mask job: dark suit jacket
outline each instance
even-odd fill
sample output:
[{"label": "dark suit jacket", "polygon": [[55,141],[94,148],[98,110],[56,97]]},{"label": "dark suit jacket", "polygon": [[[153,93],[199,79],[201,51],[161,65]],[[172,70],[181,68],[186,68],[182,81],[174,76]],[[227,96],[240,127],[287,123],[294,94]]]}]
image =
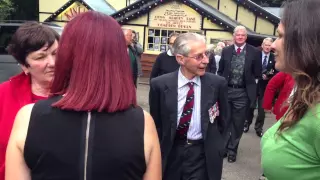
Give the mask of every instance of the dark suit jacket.
[{"label": "dark suit jacket", "polygon": [[[246,90],[251,103],[253,103],[255,100],[257,96],[256,91],[257,93],[257,84],[255,80],[261,78],[262,73],[261,52],[262,51],[260,51],[254,47],[248,44],[245,45],[246,50],[245,68],[244,73],[244,81],[246,86]],[[231,61],[234,53],[235,53],[235,49],[234,44],[230,46],[226,47],[222,50],[220,62],[219,60],[219,66],[218,75],[225,77],[227,81],[229,81],[231,65]]]},{"label": "dark suit jacket", "polygon": [[215,58],[215,54],[213,53],[211,54],[210,54],[209,58],[209,62],[206,69],[206,72],[210,72],[214,74],[216,74],[217,70],[216,62]]},{"label": "dark suit jacket", "polygon": [[[264,80],[261,78],[258,83],[258,92],[257,90],[258,95],[263,97],[264,93],[264,92],[269,81],[278,71],[275,68],[275,59],[273,53],[270,53],[270,54],[267,65],[266,71],[262,71],[262,74],[264,74],[269,78],[266,80]],[[263,57],[261,56],[260,57],[261,61],[260,61],[262,65],[263,59],[262,61]],[[272,72],[273,70],[273,74],[272,74],[268,72]]]},{"label": "dark suit jacket", "polygon": [[[226,125],[228,124],[227,103],[227,83],[225,79],[211,73],[206,73],[201,78],[201,121],[202,133],[204,141],[205,152],[208,171],[210,180],[220,180],[221,178],[224,152],[224,142],[223,138],[226,131]],[[160,141],[162,156],[163,170],[165,170],[167,159],[173,145],[175,137],[177,124],[178,90],[178,71],[176,71],[171,73],[160,76],[151,80],[149,98],[150,112],[155,122],[157,129]],[[215,119],[214,123],[210,123],[208,110],[217,102],[218,102],[220,110],[220,115]]]}]

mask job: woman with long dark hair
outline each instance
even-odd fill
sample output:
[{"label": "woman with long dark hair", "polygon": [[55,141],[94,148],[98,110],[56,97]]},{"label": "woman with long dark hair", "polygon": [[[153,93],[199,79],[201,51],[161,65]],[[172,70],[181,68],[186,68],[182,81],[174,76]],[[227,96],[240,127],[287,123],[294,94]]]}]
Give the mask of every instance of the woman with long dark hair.
[{"label": "woman with long dark hair", "polygon": [[262,139],[262,164],[265,176],[271,180],[320,180],[320,81],[320,0],[293,0],[285,4],[282,18],[278,28],[278,32],[279,36],[272,46],[275,52],[276,62],[275,66],[277,70],[288,73],[295,79],[295,91],[290,99],[290,105],[285,115],[272,127],[266,132]]}]

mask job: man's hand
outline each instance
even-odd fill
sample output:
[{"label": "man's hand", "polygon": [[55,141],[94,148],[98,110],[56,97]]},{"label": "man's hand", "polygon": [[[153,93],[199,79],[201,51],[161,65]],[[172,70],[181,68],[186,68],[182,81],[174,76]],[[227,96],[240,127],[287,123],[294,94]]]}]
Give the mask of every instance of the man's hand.
[{"label": "man's hand", "polygon": [[267,75],[263,74],[262,75],[262,79],[264,80],[268,80],[268,79]]}]

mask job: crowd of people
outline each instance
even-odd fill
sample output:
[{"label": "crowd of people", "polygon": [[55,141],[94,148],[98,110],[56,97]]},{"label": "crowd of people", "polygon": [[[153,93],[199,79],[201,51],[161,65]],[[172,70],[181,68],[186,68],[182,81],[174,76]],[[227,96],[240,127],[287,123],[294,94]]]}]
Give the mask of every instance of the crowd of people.
[{"label": "crowd of people", "polygon": [[[135,31],[120,26],[112,17],[93,11],[86,12],[76,16],[65,27],[61,38],[54,30],[35,22],[24,23],[14,35],[8,47],[8,51],[19,63],[23,72],[0,85],[0,180],[76,179],[147,180],[220,180],[222,176],[223,162],[224,157],[230,163],[237,162],[238,148],[243,133],[248,132],[252,123],[254,110],[258,109],[254,129],[261,142],[263,175],[270,180],[313,180],[320,179],[320,120],[318,115],[320,111],[320,80],[319,75],[320,55],[317,49],[320,45],[320,0],[293,0],[285,4],[282,18],[277,30],[279,36],[275,41],[268,37],[262,41],[261,50],[247,43],[247,29],[242,26],[235,27],[233,35],[233,45],[226,46],[221,42],[217,46],[207,45],[204,36],[196,33],[171,34],[168,40],[169,49],[158,56],[151,72],[149,100],[150,114],[137,105],[136,89],[138,76],[142,74],[140,61],[143,47],[135,40]],[[267,112],[273,112],[276,116],[277,122],[264,133],[263,126]]]}]

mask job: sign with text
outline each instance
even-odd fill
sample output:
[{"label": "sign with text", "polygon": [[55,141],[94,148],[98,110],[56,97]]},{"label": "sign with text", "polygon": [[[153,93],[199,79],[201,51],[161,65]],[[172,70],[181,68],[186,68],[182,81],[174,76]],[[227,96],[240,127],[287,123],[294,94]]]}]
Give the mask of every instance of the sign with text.
[{"label": "sign with text", "polygon": [[77,2],[75,2],[71,5],[65,10],[57,16],[56,20],[65,21],[69,21],[79,14],[84,13],[82,12],[86,12],[89,10],[86,7],[81,4]]},{"label": "sign with text", "polygon": [[201,15],[191,8],[181,3],[174,1],[175,2],[165,4],[157,7],[150,12],[149,19],[149,26],[151,27],[166,28],[191,30],[201,30],[201,19],[202,21]]}]

